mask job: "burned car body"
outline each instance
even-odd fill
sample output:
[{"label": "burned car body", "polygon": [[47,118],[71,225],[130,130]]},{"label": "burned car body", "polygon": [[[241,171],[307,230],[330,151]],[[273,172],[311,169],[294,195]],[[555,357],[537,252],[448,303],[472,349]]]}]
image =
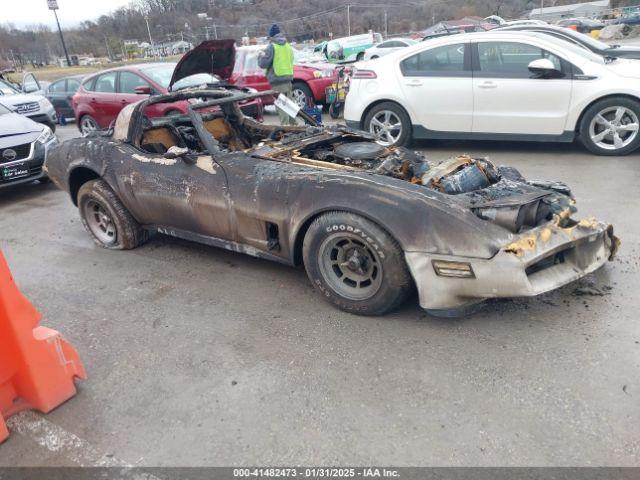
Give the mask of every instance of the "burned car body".
[{"label": "burned car body", "polygon": [[[277,126],[262,125],[243,115],[237,103],[258,94],[236,94],[223,90],[185,91],[146,100],[122,110],[112,131],[65,142],[47,158],[48,176],[78,204],[84,225],[97,243],[107,248],[133,248],[145,240],[145,231],[152,230],[293,265],[303,263],[315,288],[338,307],[361,314],[381,314],[398,305],[416,285],[422,307],[434,313],[446,312],[490,298],[533,295],[552,290],[599,268],[615,253],[617,242],[610,225],[593,219],[576,221],[574,201],[567,186],[556,182],[527,182],[514,168],[496,167],[487,160],[461,156],[437,164],[408,149],[379,146],[371,135],[345,127]],[[149,104],[187,99],[192,103],[187,116],[148,119],[143,112]],[[218,104],[220,111],[199,114],[199,110]]]}]

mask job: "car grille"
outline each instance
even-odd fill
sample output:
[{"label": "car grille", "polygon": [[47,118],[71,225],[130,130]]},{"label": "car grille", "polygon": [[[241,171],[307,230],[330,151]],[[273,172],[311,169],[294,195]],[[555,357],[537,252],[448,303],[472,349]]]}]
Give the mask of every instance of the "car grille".
[{"label": "car grille", "polygon": [[39,107],[39,103],[37,102],[30,102],[28,103],[24,103],[15,105],[17,113],[24,114],[30,113],[38,111]]},{"label": "car grille", "polygon": [[[28,157],[30,153],[31,147],[31,143],[25,143],[17,146],[0,149],[0,164],[11,162],[18,160],[24,159]],[[10,152],[11,150],[15,152],[15,156]]]}]

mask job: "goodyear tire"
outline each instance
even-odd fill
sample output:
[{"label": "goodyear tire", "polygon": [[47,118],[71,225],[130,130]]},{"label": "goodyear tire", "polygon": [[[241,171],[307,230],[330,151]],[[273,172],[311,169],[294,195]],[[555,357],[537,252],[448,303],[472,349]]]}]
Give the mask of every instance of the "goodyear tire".
[{"label": "goodyear tire", "polygon": [[314,286],[326,300],[343,310],[360,315],[381,315],[400,305],[411,291],[412,285],[411,279],[401,247],[387,232],[374,223],[360,216],[344,212],[328,212],[315,219],[306,233],[303,244],[303,259],[308,276]]},{"label": "goodyear tire", "polygon": [[147,233],[130,214],[107,183],[99,179],[86,182],[78,191],[78,207],[83,225],[96,244],[104,248],[118,250],[134,249],[147,239]]}]

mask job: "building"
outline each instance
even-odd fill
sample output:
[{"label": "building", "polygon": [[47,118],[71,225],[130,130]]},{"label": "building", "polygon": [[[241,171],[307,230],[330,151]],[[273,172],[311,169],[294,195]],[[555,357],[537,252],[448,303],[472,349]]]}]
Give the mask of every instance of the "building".
[{"label": "building", "polygon": [[564,18],[585,17],[590,18],[599,16],[611,9],[610,0],[598,0],[590,2],[579,3],[538,8],[531,10],[528,16],[531,19],[535,19],[553,22]]}]

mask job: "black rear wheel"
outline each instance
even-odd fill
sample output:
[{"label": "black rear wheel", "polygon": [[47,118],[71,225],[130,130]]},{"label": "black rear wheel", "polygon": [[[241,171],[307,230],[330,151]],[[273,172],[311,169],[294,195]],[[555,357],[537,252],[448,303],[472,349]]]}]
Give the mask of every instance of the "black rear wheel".
[{"label": "black rear wheel", "polygon": [[96,244],[106,249],[132,249],[143,243],[147,237],[147,233],[130,214],[107,183],[102,180],[93,180],[83,184],[78,193],[78,207],[83,225]]},{"label": "black rear wheel", "polygon": [[331,118],[336,119],[340,118],[340,117],[342,113],[342,103],[338,103],[336,102],[329,105],[329,114]]},{"label": "black rear wheel", "polygon": [[374,106],[367,114],[364,121],[364,130],[368,131],[376,136],[378,143],[385,146],[397,145],[402,146],[407,146],[411,143],[412,135],[412,126],[410,117],[406,112],[399,104],[392,102],[383,102]]},{"label": "black rear wheel", "polygon": [[311,224],[304,238],[303,249],[304,264],[312,284],[327,300],[343,310],[362,315],[381,315],[398,306],[411,291],[411,280],[401,247],[389,234],[373,222],[357,215],[345,212],[329,212],[320,216]]}]

